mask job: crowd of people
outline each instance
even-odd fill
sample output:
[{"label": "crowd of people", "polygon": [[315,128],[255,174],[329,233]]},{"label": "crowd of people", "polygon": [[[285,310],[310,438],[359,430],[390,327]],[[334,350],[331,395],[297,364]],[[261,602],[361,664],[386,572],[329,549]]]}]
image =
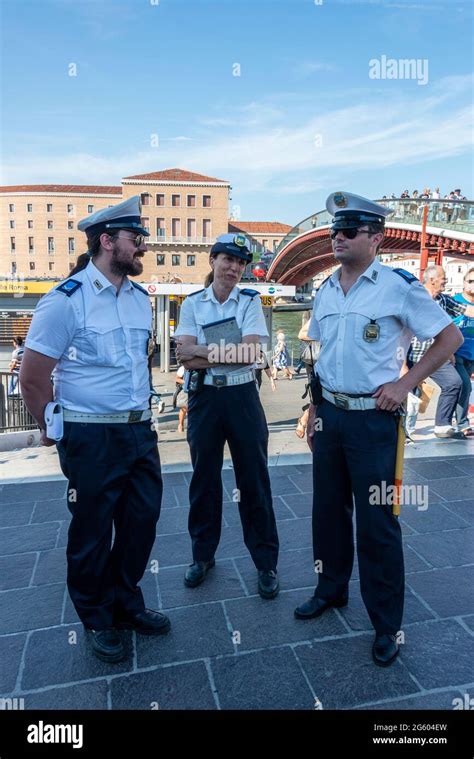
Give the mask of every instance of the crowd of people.
[{"label": "crowd of people", "polygon": [[440,222],[455,223],[473,219],[474,210],[464,202],[468,200],[459,187],[443,195],[439,187],[432,189],[426,187],[420,192],[416,189],[411,193],[406,189],[398,196],[393,193],[389,196],[384,195],[382,202],[396,212],[397,215],[403,218],[411,216],[421,220],[424,204],[419,201],[428,200],[428,222]]}]

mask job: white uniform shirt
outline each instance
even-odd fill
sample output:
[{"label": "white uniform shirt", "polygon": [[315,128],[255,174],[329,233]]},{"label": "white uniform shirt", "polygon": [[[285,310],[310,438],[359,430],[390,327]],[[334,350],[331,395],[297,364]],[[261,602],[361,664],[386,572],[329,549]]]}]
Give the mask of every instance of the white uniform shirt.
[{"label": "white uniform shirt", "polygon": [[[182,303],[178,327],[175,333],[175,337],[185,335],[197,337],[197,345],[206,345],[206,339],[202,327],[213,322],[234,317],[243,337],[254,334],[263,339],[269,337],[259,295],[254,296],[242,294],[237,286],[233,288],[225,302],[221,304],[216,298],[211,284],[208,288],[188,296]],[[242,373],[255,366],[254,364],[225,373],[234,374]],[[207,373],[219,374],[219,366],[207,369]]]},{"label": "white uniform shirt", "polygon": [[[423,285],[417,280],[409,283],[401,276],[375,259],[344,296],[339,280],[340,270],[336,271],[320,288],[316,295],[308,335],[312,339],[321,341],[321,351],[318,359],[317,370],[321,383],[327,390],[355,394],[372,394],[382,384],[397,381],[411,338],[414,334],[421,340],[434,337],[451,323],[451,319],[431,297]],[[380,329],[379,339],[374,342],[364,341],[364,328],[374,319]]]},{"label": "white uniform shirt", "polygon": [[89,413],[111,413],[119,411],[144,410],[149,407],[150,387],[148,365],[147,344],[151,333],[152,315],[150,300],[145,291],[137,288],[126,277],[117,295],[116,287],[90,261],[87,267],[71,278],[83,284],[68,296],[56,288],[44,296],[38,304],[25,343],[28,348],[55,359],[59,359],[53,374],[55,398],[65,409]]}]

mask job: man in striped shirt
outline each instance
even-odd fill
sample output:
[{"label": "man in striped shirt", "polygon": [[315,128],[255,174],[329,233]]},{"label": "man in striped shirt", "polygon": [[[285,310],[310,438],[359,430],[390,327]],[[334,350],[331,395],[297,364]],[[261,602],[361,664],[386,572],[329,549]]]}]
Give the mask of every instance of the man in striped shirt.
[{"label": "man in striped shirt", "polygon": [[[465,439],[464,435],[452,426],[452,419],[462,388],[461,379],[454,365],[454,356],[431,375],[431,379],[440,387],[441,391],[438,401],[436,412],[434,433],[436,437],[445,438]],[[461,315],[474,316],[474,307],[459,302],[449,295],[443,292],[446,285],[446,275],[444,269],[440,266],[430,264],[425,271],[423,277],[423,283],[430,294],[447,313],[453,319]],[[420,341],[413,336],[407,355],[407,364],[408,368],[419,362],[432,344],[433,340]]]}]

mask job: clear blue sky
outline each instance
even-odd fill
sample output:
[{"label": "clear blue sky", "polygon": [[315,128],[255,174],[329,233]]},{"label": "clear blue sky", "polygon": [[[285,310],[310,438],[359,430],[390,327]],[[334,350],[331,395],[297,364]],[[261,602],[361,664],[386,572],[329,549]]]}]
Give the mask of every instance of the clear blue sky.
[{"label": "clear blue sky", "polygon": [[[294,223],[322,208],[327,194],[339,188],[374,197],[440,185],[443,193],[458,187],[472,199],[472,0],[323,0],[321,5],[311,0],[2,0],[2,184],[40,183],[119,184],[122,176],[174,167],[184,168],[229,180],[233,186],[231,206],[240,206],[240,218]],[[418,59],[419,79],[370,78],[370,60]],[[70,64],[77,66],[77,76],[69,76]],[[158,147],[151,147],[152,135],[158,135]]]}]

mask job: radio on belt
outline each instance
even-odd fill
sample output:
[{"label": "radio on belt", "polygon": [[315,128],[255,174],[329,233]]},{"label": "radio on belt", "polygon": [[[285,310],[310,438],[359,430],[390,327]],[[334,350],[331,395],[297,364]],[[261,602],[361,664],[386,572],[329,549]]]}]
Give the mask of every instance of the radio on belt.
[{"label": "radio on belt", "polygon": [[46,426],[46,435],[50,440],[60,441],[63,436],[63,410],[59,403],[53,402],[49,402],[45,407],[44,414],[44,418]]}]

